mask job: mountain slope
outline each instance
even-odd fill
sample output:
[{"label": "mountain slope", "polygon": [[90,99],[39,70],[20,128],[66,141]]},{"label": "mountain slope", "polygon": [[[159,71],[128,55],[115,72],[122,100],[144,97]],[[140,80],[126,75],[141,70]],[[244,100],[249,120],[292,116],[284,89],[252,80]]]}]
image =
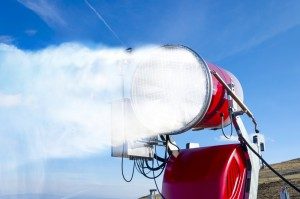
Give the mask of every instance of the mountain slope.
[{"label": "mountain slope", "polygon": [[[286,186],[288,187],[288,192],[290,196],[291,199],[300,199],[300,194],[295,191],[287,185],[278,177],[270,170],[267,168],[263,168],[265,169],[261,169],[260,173],[259,182],[258,195],[258,199],[268,199],[279,198],[279,192],[281,187]],[[300,187],[300,157],[299,159],[295,159],[275,164],[272,165],[272,167],[289,180],[297,186]]]}]

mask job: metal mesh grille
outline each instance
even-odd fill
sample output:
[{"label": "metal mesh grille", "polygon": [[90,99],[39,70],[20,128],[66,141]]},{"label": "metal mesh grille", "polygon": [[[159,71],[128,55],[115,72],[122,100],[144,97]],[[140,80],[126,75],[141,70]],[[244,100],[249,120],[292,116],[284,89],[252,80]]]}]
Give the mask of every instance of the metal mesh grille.
[{"label": "metal mesh grille", "polygon": [[139,57],[136,62],[137,67],[133,77],[131,94],[132,100],[132,106],[137,117],[147,128],[156,133],[176,133],[191,128],[192,123],[204,115],[210,102],[211,82],[209,71],[204,61],[190,50],[184,47],[178,46],[169,46],[162,48],[156,49],[152,51],[145,57]]}]

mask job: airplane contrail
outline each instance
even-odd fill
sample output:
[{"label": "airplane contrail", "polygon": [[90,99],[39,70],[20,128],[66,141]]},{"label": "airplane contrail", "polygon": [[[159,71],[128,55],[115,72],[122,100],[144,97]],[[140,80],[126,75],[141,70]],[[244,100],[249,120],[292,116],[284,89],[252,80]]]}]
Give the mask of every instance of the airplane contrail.
[{"label": "airplane contrail", "polygon": [[84,0],[87,6],[97,15],[98,19],[102,21],[106,27],[110,30],[116,39],[118,39],[121,44],[124,45],[124,43],[116,33],[109,25],[99,12],[87,1],[89,0]]}]

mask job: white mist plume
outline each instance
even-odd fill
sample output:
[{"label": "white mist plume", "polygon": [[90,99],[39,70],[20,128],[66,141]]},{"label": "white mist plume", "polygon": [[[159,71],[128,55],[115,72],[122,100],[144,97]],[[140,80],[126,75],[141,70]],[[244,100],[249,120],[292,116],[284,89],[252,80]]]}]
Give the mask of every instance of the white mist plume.
[{"label": "white mist plume", "polygon": [[[124,87],[124,98],[130,98],[132,79],[138,63],[145,59],[151,62],[148,58],[153,46],[136,49],[131,54],[120,48],[109,48],[101,46],[91,48],[78,43],[66,43],[58,46],[52,46],[42,50],[32,51],[25,51],[10,45],[0,44],[0,143],[1,147],[0,154],[0,177],[2,184],[0,188],[0,193],[23,192],[30,189],[32,193],[43,191],[45,178],[44,165],[48,158],[59,158],[82,157],[92,154],[100,153],[111,146],[111,104],[123,98],[122,91]],[[126,139],[133,139],[145,136],[152,136],[157,135],[158,131],[144,127],[140,118],[136,117],[129,101],[129,109],[126,113],[126,127],[117,122],[112,124],[117,133],[114,139],[116,145],[121,144],[124,138],[122,134],[123,128]],[[161,110],[156,109],[149,112],[160,119],[162,127],[178,123],[177,120],[170,121],[174,115],[174,110],[165,111],[161,116]],[[200,85],[203,79],[189,73],[193,78],[188,77],[176,83],[177,87],[188,87],[196,82]],[[184,112],[185,108],[180,106],[174,106],[177,112]],[[173,81],[173,75],[165,72],[168,76],[168,84]],[[27,168],[29,162],[33,162],[30,167],[32,172],[28,174]],[[177,92],[168,99],[177,99]],[[179,119],[186,118],[188,114],[183,114]],[[160,87],[152,91],[160,93]],[[180,74],[176,73],[175,77],[184,77]],[[123,116],[119,109],[115,113]],[[168,106],[168,101],[164,101],[164,105]],[[187,90],[191,95],[193,90]],[[165,120],[164,116],[171,116]],[[187,79],[194,82],[186,82]],[[192,108],[199,109],[193,105]],[[7,185],[3,182],[9,182]]]},{"label": "white mist plume", "polygon": [[[192,64],[181,54],[170,54],[164,55],[164,48],[153,50],[154,46],[149,46],[137,49],[130,53],[120,48],[109,48],[101,46],[91,48],[75,43],[67,43],[57,46],[51,46],[45,49],[36,51],[24,51],[10,45],[0,44],[0,51],[1,66],[0,71],[0,122],[5,123],[4,128],[0,129],[0,137],[14,141],[25,148],[17,152],[18,147],[10,148],[10,154],[18,154],[29,159],[78,157],[100,152],[104,149],[109,149],[111,143],[111,115],[116,114],[123,117],[121,108],[111,114],[111,108],[111,104],[123,97],[122,92],[124,88],[124,98],[131,98],[132,79],[140,63],[150,63],[160,72],[160,67],[167,67],[172,68],[175,62],[171,59],[184,60],[181,65],[175,66],[173,70],[162,73],[155,73],[157,82],[165,81],[166,75],[170,87],[172,81],[176,89],[180,88],[186,92],[177,94],[172,91],[170,101],[180,101],[181,97],[199,99],[191,93],[197,93],[184,88],[189,88],[197,82],[200,86],[204,85],[202,76],[189,71],[184,75],[185,79],[181,80],[183,76],[182,69],[187,63]],[[134,114],[129,101],[130,109],[126,110],[125,126],[121,125],[122,117],[112,123],[117,134],[113,137],[114,145],[122,144],[124,138],[130,140],[147,136],[154,136],[162,132],[148,128],[147,124]],[[165,110],[157,108],[150,112],[151,118],[157,117],[165,129],[171,128],[186,117],[185,108],[182,103]],[[169,92],[169,87],[163,88],[157,90],[153,90],[154,94],[162,92]],[[189,106],[193,112],[198,111],[199,107],[194,105],[190,101]],[[146,81],[142,85],[155,83],[147,80],[147,74],[142,81]],[[185,114],[175,117],[174,111]],[[169,107],[168,101],[164,101],[162,106]],[[181,78],[173,82],[173,76]],[[162,85],[158,82],[156,88]],[[143,109],[150,109],[143,105]],[[193,68],[196,62],[192,62]],[[187,81],[192,79],[196,82]],[[122,132],[126,134],[123,138]],[[170,117],[165,119],[165,115]]]},{"label": "white mist plume", "polygon": [[[147,112],[146,121],[141,121],[141,117],[128,116],[127,120],[130,125],[125,132],[128,140],[143,135],[152,136],[165,131],[161,129],[157,130],[152,120],[159,121],[160,128],[174,130],[178,125],[183,126],[197,115],[204,99],[207,83],[202,70],[196,58],[186,51],[182,49],[165,52],[162,48],[153,54],[153,46],[136,49],[133,53],[128,53],[124,49],[99,47],[89,48],[83,45],[74,43],[68,43],[57,46],[53,46],[37,51],[26,51],[4,44],[0,44],[0,59],[1,63],[0,74],[0,116],[3,123],[7,123],[5,129],[0,129],[0,137],[9,138],[8,134],[17,135],[21,144],[26,146],[22,153],[26,153],[26,157],[37,159],[41,157],[50,158],[76,157],[99,152],[110,145],[111,101],[122,98],[122,81],[124,81],[124,91],[125,97],[130,97],[132,78],[136,72],[136,68],[139,63],[146,64],[146,67],[155,68],[155,73],[151,70],[145,70],[152,74],[139,76],[139,84],[134,86],[150,86],[144,98],[152,103],[152,95],[163,98],[162,108],[152,107],[150,113],[148,104],[139,107]],[[149,122],[155,129],[141,127],[138,120],[145,126]],[[123,136],[115,138],[118,144],[122,143]],[[117,130],[124,128],[119,124],[113,123]],[[153,90],[151,86],[156,86]]]},{"label": "white mist plume", "polygon": [[124,49],[118,48],[108,48],[102,46],[91,48],[75,43],[67,43],[57,46],[52,46],[42,50],[34,51],[27,51],[19,49],[12,45],[0,44],[0,143],[1,147],[0,154],[0,194],[19,193],[24,193],[29,190],[33,193],[43,192],[45,180],[45,165],[48,158],[59,158],[82,157],[92,154],[99,153],[110,147],[110,120],[111,100],[122,98],[121,93],[120,69],[122,62],[128,55]]},{"label": "white mist plume", "polygon": [[[125,97],[129,96],[130,91],[131,77],[134,70],[133,66],[126,64],[126,60],[132,59],[133,55],[120,48],[109,48],[101,46],[90,48],[78,43],[67,43],[57,46],[51,46],[45,49],[34,51],[21,50],[12,45],[0,44],[0,143],[1,147],[0,154],[0,194],[19,193],[25,193],[29,191],[33,193],[39,193],[43,191],[46,181],[45,170],[48,158],[62,158],[83,157],[93,154],[98,154],[110,148],[111,142],[110,134],[111,118],[111,102],[122,99],[122,81],[120,68],[124,67]],[[148,47],[136,49],[137,56],[146,56]],[[122,142],[124,137],[120,136],[117,145]]]},{"label": "white mist plume", "polygon": [[[33,158],[46,157],[60,157],[79,156],[89,153],[98,152],[105,147],[109,146],[110,142],[109,136],[110,126],[110,103],[112,98],[120,94],[121,81],[118,72],[118,63],[126,54],[123,49],[112,49],[101,47],[92,49],[79,44],[69,43],[58,46],[54,46],[38,51],[24,51],[11,46],[0,44],[0,61],[1,65],[0,70],[0,113],[2,121],[7,128],[0,130],[0,136],[8,138],[12,135],[17,134],[17,139],[21,139],[26,148],[23,153]],[[4,123],[9,120],[9,124]]]}]

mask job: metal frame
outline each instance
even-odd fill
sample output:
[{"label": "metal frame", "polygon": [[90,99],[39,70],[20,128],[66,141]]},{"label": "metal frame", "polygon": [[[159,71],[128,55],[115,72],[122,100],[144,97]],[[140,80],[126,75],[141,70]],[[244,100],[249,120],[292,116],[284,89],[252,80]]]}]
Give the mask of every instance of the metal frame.
[{"label": "metal frame", "polygon": [[[230,105],[233,112],[232,114],[232,122],[236,130],[238,137],[243,137],[251,146],[257,153],[261,154],[259,147],[250,140],[249,135],[244,125],[242,120],[239,115],[246,113],[252,120],[255,126],[256,133],[258,133],[257,124],[255,120],[253,115],[249,109],[239,98],[234,91],[234,85],[230,85],[230,88],[219,74],[215,71],[211,71],[211,74],[215,76],[218,81],[222,84],[228,93],[231,99],[228,99],[231,101]],[[247,171],[247,177],[245,194],[244,199],[257,199],[258,184],[259,172],[261,165],[258,157],[250,150],[245,145],[246,152],[245,150],[245,155],[248,160]],[[237,105],[241,107],[242,112],[234,112],[238,110]],[[236,104],[232,102],[235,100]]]}]

